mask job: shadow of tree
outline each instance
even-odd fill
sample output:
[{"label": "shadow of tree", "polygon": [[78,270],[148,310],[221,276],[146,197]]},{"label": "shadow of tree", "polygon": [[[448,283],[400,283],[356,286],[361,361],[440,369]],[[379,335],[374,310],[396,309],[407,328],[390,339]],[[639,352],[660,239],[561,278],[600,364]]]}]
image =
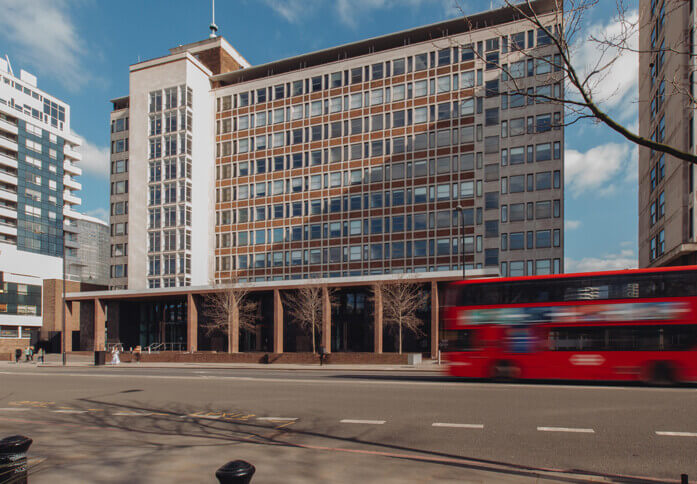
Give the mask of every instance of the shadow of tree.
[{"label": "shadow of tree", "polygon": [[[538,479],[542,481],[584,483],[593,478],[603,478],[610,482],[643,483],[657,481],[576,470],[547,469],[494,460],[482,459],[377,441],[368,429],[350,436],[341,435],[343,429],[320,421],[304,418],[299,422],[276,420],[257,420],[264,415],[255,415],[246,409],[222,410],[210,406],[203,409],[175,403],[164,407],[137,402],[117,403],[105,399],[113,394],[78,399],[66,413],[45,412],[35,421],[43,423],[46,431],[64,428],[73,432],[61,432],[62,439],[48,446],[51,451],[62,448],[64,459],[50,458],[31,468],[31,473],[51,473],[61,470],[79,472],[81,464],[88,455],[73,455],[64,451],[72,445],[89,446],[92,456],[106,469],[114,469],[118,474],[118,482],[144,482],[142,470],[161,463],[171,452],[186,452],[196,448],[207,450],[206,454],[212,454],[214,449],[247,446],[293,449],[302,450],[304,474],[308,481],[315,480],[314,467],[319,453],[333,452],[337,454],[363,454],[401,461],[406,461],[491,473],[493,480],[504,477]],[[116,394],[135,394],[142,390],[129,389]]]}]

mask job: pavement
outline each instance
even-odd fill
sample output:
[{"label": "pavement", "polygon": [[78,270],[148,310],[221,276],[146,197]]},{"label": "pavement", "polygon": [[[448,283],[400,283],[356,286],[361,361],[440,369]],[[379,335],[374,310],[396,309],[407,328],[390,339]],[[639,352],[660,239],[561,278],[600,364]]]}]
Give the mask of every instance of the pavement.
[{"label": "pavement", "polygon": [[[421,363],[413,365],[386,365],[364,364],[285,364],[279,363],[267,364],[245,363],[192,363],[160,362],[122,363],[118,365],[111,365],[108,359],[105,368],[120,367],[161,368],[214,368],[219,369],[304,370],[310,371],[314,370],[329,371],[343,370],[350,371],[412,371],[445,373],[445,364],[439,364],[437,360],[424,359]],[[30,362],[22,361],[18,366],[55,367],[63,367],[61,355],[57,354],[48,354],[43,364],[35,360]],[[69,355],[65,367],[94,367],[94,357],[85,355]],[[0,362],[0,367],[18,365],[13,362]]]},{"label": "pavement", "polygon": [[22,433],[33,438],[31,482],[215,482],[214,471],[228,460],[244,459],[258,467],[253,483],[343,482],[679,482],[681,472],[697,479],[697,389],[693,387],[656,388],[617,385],[505,384],[462,382],[430,371],[386,370],[359,371],[328,366],[323,370],[265,368],[161,367],[126,365],[118,367],[41,367],[28,364],[0,366],[0,436]]}]

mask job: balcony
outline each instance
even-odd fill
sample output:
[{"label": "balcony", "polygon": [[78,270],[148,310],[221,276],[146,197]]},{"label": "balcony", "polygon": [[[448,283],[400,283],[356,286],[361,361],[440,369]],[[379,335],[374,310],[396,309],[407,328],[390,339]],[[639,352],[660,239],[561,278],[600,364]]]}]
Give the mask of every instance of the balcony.
[{"label": "balcony", "polygon": [[[81,214],[73,210],[72,210],[71,206],[65,205],[64,205],[63,209],[63,213],[64,217],[72,219],[79,219],[81,218]],[[77,199],[78,201],[77,205],[78,204],[82,201],[81,200],[75,197],[71,197]],[[77,231],[77,227],[75,227],[75,231]]]},{"label": "balcony", "polygon": [[0,165],[0,182],[4,182],[4,183],[16,186],[18,182],[17,181],[17,176],[16,172],[8,171],[10,170],[4,170]]},{"label": "balcony", "polygon": [[13,157],[4,153],[0,151],[0,166],[6,166],[11,167],[17,169],[18,167],[18,163],[16,157]]},{"label": "balcony", "polygon": [[82,185],[78,182],[73,179],[69,176],[64,176],[63,181],[64,186],[69,188],[73,190],[80,190],[82,189]]},{"label": "balcony", "polygon": [[64,156],[67,158],[74,159],[72,160],[78,161],[82,160],[82,154],[77,151],[70,148],[68,144],[64,144]]},{"label": "balcony", "polygon": [[0,217],[4,217],[8,218],[15,219],[17,218],[17,214],[15,209],[7,208],[9,207],[0,206]]},{"label": "balcony", "polygon": [[64,243],[66,248],[74,248],[79,249],[79,244],[77,240],[73,240],[70,238],[66,236],[64,239]]},{"label": "balcony", "polygon": [[[63,227],[65,232],[76,233],[78,233],[78,228],[76,223],[71,220],[73,219],[65,219],[64,222]],[[73,223],[69,223],[69,222],[73,222]]]},{"label": "balcony", "polygon": [[65,203],[72,205],[80,205],[81,203],[81,198],[75,196],[69,191],[65,190],[63,193],[63,199]]},{"label": "balcony", "polygon": [[17,227],[8,225],[1,222],[0,223],[0,234],[8,235],[17,237]]},{"label": "balcony", "polygon": [[66,159],[65,158],[63,167],[65,172],[70,174],[73,176],[79,176],[82,174],[82,170],[75,164],[70,162],[70,161]]},{"label": "balcony", "polygon": [[0,188],[0,199],[11,201],[16,203],[18,200],[16,191],[12,191],[2,188]]},{"label": "balcony", "polygon": [[0,147],[12,151],[17,152],[18,150],[18,146],[16,140],[8,137],[4,136],[0,133]]},{"label": "balcony", "polygon": [[18,133],[18,126],[3,119],[0,119],[0,130],[6,131],[15,135],[19,134]]}]

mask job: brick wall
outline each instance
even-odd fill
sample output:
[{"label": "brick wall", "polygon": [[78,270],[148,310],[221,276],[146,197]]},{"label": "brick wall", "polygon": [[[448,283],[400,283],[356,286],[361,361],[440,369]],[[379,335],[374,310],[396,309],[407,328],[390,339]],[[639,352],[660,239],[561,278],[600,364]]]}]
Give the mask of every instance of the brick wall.
[{"label": "brick wall", "polygon": [[[0,338],[0,354],[8,353],[9,354],[14,355],[15,349],[20,348],[23,352],[30,344],[29,338]],[[12,360],[14,357],[12,355]]]},{"label": "brick wall", "polygon": [[[40,339],[44,340],[48,338],[49,332],[57,331],[61,331],[62,327],[62,280],[58,279],[51,279],[49,280],[44,280],[42,296],[42,326]],[[82,283],[74,281],[66,281],[66,292],[76,292],[106,290],[108,287],[92,284]],[[73,305],[73,313],[78,316],[80,303],[75,302]],[[70,328],[70,321],[66,320],[69,330],[79,330],[79,327]]]},{"label": "brick wall", "polygon": [[219,47],[209,49],[196,53],[196,57],[207,67],[212,71],[214,75],[217,74],[239,70],[241,67],[226,51]]},{"label": "brick wall", "polygon": [[[190,353],[167,352],[158,353],[141,353],[141,362],[154,363],[176,362],[181,363],[265,363],[268,354],[268,363],[285,364],[319,364],[319,356],[311,353],[263,353],[259,352],[227,353],[202,352]],[[367,353],[331,353],[327,359],[326,364],[407,364],[407,354],[385,353],[381,354]],[[132,362],[132,353],[121,353],[120,358],[122,362]],[[107,355],[107,362],[110,361],[110,355]]]}]

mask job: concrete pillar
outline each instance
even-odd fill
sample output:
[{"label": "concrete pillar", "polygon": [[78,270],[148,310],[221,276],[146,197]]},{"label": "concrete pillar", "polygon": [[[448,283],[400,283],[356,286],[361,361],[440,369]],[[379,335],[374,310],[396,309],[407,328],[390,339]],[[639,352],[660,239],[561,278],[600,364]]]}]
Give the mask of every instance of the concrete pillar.
[{"label": "concrete pillar", "polygon": [[106,309],[106,302],[100,299],[96,298],[94,300],[94,328],[93,332],[94,338],[94,351],[105,351]]},{"label": "concrete pillar", "polygon": [[240,332],[239,309],[237,302],[237,298],[231,294],[228,296],[231,300],[231,314],[229,315],[228,326],[228,353],[239,353],[239,336]]},{"label": "concrete pillar", "polygon": [[328,287],[323,285],[322,290],[322,324],[320,346],[324,347],[326,353],[331,353],[331,302]]},{"label": "concrete pillar", "polygon": [[436,281],[432,281],[431,284],[431,352],[431,358],[437,358],[438,354],[439,340],[439,301],[438,286]]},{"label": "concrete pillar", "polygon": [[187,294],[187,351],[192,353],[198,351],[198,308],[193,294]]},{"label": "concrete pillar", "polygon": [[374,300],[374,352],[380,355],[383,351],[383,300],[380,286],[376,285],[373,286]]},{"label": "concrete pillar", "polygon": [[273,353],[283,353],[283,339],[284,335],[283,320],[283,309],[281,296],[279,290],[275,289],[273,292]]}]

